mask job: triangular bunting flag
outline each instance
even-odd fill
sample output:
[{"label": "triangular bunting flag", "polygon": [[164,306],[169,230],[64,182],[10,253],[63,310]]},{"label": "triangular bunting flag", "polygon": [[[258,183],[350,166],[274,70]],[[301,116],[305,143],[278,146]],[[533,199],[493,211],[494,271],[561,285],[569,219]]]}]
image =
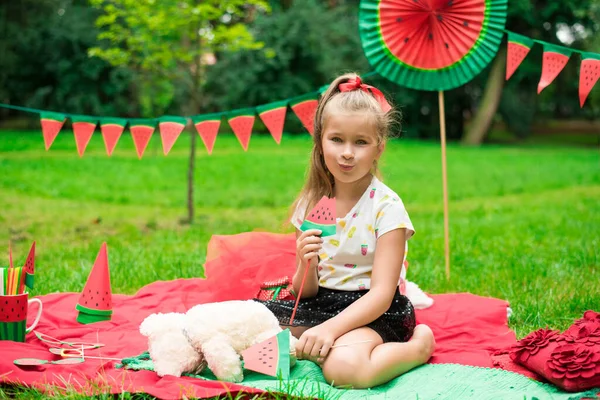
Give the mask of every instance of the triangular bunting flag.
[{"label": "triangular bunting flag", "polygon": [[566,65],[571,54],[570,50],[566,48],[546,43],[544,43],[544,49],[542,69],[542,74],[538,86],[537,94],[538,94],[554,80]]},{"label": "triangular bunting flag", "polygon": [[206,148],[209,155],[212,153],[220,125],[221,121],[221,114],[206,114],[202,115],[192,116],[192,121]]},{"label": "triangular bunting flag", "polygon": [[100,120],[101,130],[106,149],[108,156],[111,156],[114,149],[124,129],[127,124],[127,120],[119,118],[105,118]]},{"label": "triangular bunting flag", "polygon": [[67,117],[64,114],[48,112],[42,112],[40,116],[42,131],[46,150],[49,150],[53,142],[60,131]]},{"label": "triangular bunting flag", "polygon": [[112,311],[112,296],[109,267],[106,243],[103,243],[78,301],[76,308],[79,312],[77,321],[83,324],[87,324],[111,319]]},{"label": "triangular bunting flag", "polygon": [[135,120],[130,120],[129,127],[136,149],[137,154],[139,159],[141,159],[148,144],[154,131],[156,125],[156,121],[152,119],[133,119]]},{"label": "triangular bunting flag", "polygon": [[278,145],[280,144],[283,132],[288,100],[281,101],[257,107],[257,111],[261,119]]},{"label": "triangular bunting flag", "polygon": [[35,240],[31,247],[25,263],[23,267],[26,274],[25,281],[25,285],[31,289],[33,289],[34,282],[35,266]]},{"label": "triangular bunting flag", "polygon": [[314,133],[314,119],[316,112],[318,104],[318,100],[319,94],[315,92],[294,99],[290,101],[290,105],[295,114],[299,118],[303,125],[308,131],[312,136]]},{"label": "triangular bunting flag", "polygon": [[164,116],[160,118],[159,127],[163,148],[164,155],[168,154],[178,137],[185,127],[187,123],[187,119],[183,117],[171,116]]},{"label": "triangular bunting flag", "polygon": [[75,138],[76,143],[79,156],[82,157],[89,142],[95,130],[98,121],[93,117],[75,115],[71,117],[73,131]]},{"label": "triangular bunting flag", "polygon": [[231,113],[227,115],[228,120],[229,124],[234,132],[244,151],[247,151],[250,139],[255,118],[254,113],[254,109],[243,109]]},{"label": "triangular bunting flag", "polygon": [[245,369],[270,376],[277,377],[281,379],[288,379],[290,374],[290,331],[287,329],[280,332],[276,335],[241,352]]},{"label": "triangular bunting flag", "polygon": [[590,92],[600,77],[600,54],[583,52],[582,55],[582,60],[580,68],[579,91],[580,106],[582,108]]},{"label": "triangular bunting flag", "polygon": [[506,72],[506,80],[510,79],[513,74],[525,58],[529,52],[534,43],[533,39],[510,32],[508,34],[508,44]]}]

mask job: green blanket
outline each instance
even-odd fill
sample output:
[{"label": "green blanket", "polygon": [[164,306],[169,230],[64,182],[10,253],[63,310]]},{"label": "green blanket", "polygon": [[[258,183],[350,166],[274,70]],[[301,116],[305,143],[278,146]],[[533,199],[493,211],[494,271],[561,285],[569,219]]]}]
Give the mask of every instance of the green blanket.
[{"label": "green blanket", "polygon": [[[594,398],[598,390],[576,393],[564,392],[553,385],[534,381],[522,375],[499,369],[495,369],[465,366],[456,364],[427,364],[417,368],[384,385],[366,390],[356,390],[335,388],[327,384],[319,367],[314,363],[307,361],[299,361],[292,369],[289,380],[284,381],[249,371],[245,371],[245,380],[240,384],[272,392],[286,393],[294,396],[338,400],[355,400],[362,399],[377,400],[381,399],[450,400],[460,399],[495,400],[499,399],[506,400],[575,400],[587,397]],[[136,370],[153,370],[153,364],[147,352],[135,357],[124,359],[119,367]],[[216,380],[215,376],[207,370],[200,375],[186,375],[201,379]]]}]

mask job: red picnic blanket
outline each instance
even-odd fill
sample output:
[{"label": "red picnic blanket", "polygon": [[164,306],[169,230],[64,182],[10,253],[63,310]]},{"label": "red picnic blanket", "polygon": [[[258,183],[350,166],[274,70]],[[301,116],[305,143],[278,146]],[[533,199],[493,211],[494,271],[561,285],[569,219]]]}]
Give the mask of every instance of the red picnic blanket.
[{"label": "red picnic blanket", "polygon": [[[40,296],[45,309],[36,330],[62,340],[78,340],[106,344],[101,349],[89,350],[88,355],[121,358],[135,356],[147,350],[147,339],[139,333],[139,325],[149,314],[160,312],[184,312],[196,304],[237,299],[249,299],[256,295],[261,282],[272,280],[294,273],[294,234],[251,233],[229,236],[213,236],[209,244],[205,268],[207,279],[185,279],[155,282],[142,288],[134,295],[113,295],[114,312],[111,320],[87,325],[76,322],[78,293],[63,293]],[[152,371],[132,371],[115,368],[116,361],[89,359],[82,364],[72,365],[60,365],[48,364],[33,368],[21,368],[13,364],[14,359],[28,357],[57,360],[48,350],[48,346],[29,333],[25,344],[0,340],[0,382],[26,384],[50,392],[64,386],[90,395],[100,391],[116,393],[126,392],[144,392],[160,398],[211,397],[230,392],[260,393],[261,390],[230,383],[209,381],[186,377],[179,378],[168,376],[160,378]],[[507,326],[507,301],[465,293],[433,295],[435,304],[426,310],[417,310],[417,322],[429,325],[435,334],[437,346],[430,363],[451,363],[494,368],[492,353],[516,343],[515,334]]]}]

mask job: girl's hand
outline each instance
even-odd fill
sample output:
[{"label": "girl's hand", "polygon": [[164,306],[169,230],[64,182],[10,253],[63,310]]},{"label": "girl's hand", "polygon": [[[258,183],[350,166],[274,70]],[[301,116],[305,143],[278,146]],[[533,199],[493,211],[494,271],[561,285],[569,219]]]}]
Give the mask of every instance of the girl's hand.
[{"label": "girl's hand", "polygon": [[296,354],[299,359],[306,359],[320,363],[325,359],[334,343],[337,338],[330,329],[321,324],[306,330],[301,336],[296,345]]},{"label": "girl's hand", "polygon": [[304,263],[309,262],[309,266],[315,268],[318,264],[318,255],[321,249],[323,240],[319,235],[323,232],[317,229],[310,229],[303,232],[298,237],[296,243],[296,251],[300,259]]}]

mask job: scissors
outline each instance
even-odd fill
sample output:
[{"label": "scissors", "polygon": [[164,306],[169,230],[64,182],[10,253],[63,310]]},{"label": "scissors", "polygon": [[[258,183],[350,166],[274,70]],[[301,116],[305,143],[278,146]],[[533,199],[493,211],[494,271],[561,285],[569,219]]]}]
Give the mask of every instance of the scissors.
[{"label": "scissors", "polygon": [[[77,341],[69,342],[57,339],[49,335],[45,334],[39,332],[34,330],[34,332],[38,339],[45,343],[62,348],[63,346],[67,346],[71,348],[83,349],[84,350],[96,349],[105,346],[101,343],[90,343]],[[53,354],[58,354],[56,353],[53,352]]]}]

